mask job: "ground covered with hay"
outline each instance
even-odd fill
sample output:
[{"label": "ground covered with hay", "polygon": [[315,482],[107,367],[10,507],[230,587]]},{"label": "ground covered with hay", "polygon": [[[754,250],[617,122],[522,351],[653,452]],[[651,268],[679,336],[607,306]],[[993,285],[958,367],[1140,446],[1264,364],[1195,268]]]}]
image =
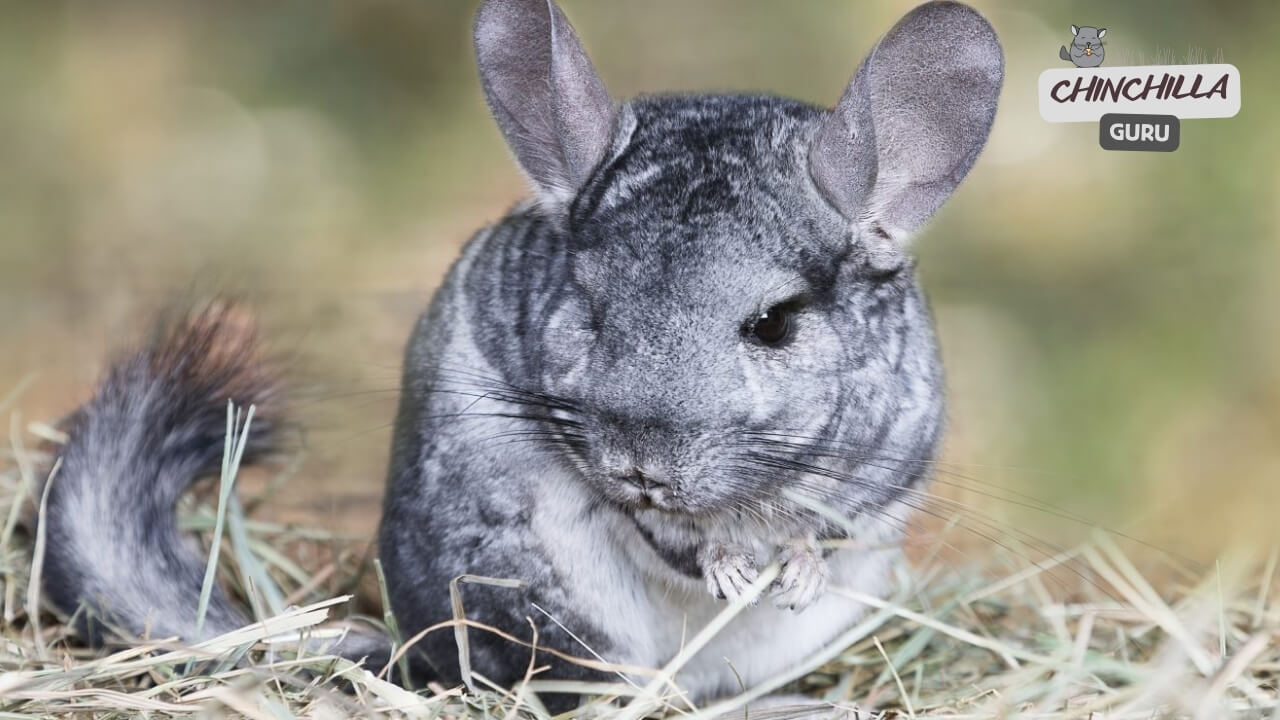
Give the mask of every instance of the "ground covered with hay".
[{"label": "ground covered with hay", "polygon": [[[823,654],[766,684],[706,707],[689,708],[674,681],[682,663],[743,605],[730,603],[714,625],[692,634],[685,651],[664,668],[589,687],[556,682],[533,665],[519,687],[499,689],[475,673],[464,686],[405,690],[382,679],[385,668],[363,668],[342,659],[297,649],[344,632],[341,621],[360,614],[395,635],[394,618],[379,616],[378,570],[366,543],[310,528],[254,520],[255,510],[270,502],[271,480],[236,500],[235,436],[231,433],[223,476],[181,511],[186,525],[215,548],[216,576],[252,610],[258,623],[191,647],[164,638],[94,649],[86,646],[73,630],[75,618],[59,617],[42,604],[38,589],[45,540],[37,530],[41,499],[59,432],[46,424],[24,422],[12,411],[13,399],[0,398],[0,409],[12,422],[0,455],[0,563],[3,621],[0,660],[0,718],[74,717],[425,718],[547,718],[538,695],[566,690],[591,692],[596,698],[576,715],[606,718],[683,717],[798,717],[798,709],[761,699],[778,690],[826,702],[821,718],[1172,718],[1279,717],[1280,610],[1273,602],[1276,551],[1240,552],[1207,567],[1170,557],[1123,536],[1097,531],[1089,543],[1070,549],[1049,548],[1026,535],[984,525],[974,510],[957,508],[953,522],[913,540],[913,565],[900,569],[897,594],[887,599],[862,596],[855,587],[832,590],[872,606],[873,610]],[[975,533],[985,538],[982,552],[952,552],[958,543],[973,546]]]}]

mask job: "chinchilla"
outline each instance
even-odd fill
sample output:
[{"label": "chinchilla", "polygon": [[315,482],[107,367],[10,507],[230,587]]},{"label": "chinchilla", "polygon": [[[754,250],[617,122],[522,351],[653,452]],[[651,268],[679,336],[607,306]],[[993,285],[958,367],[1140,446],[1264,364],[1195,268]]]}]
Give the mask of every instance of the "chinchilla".
[{"label": "chinchilla", "polygon": [[[763,586],[763,601],[744,609],[683,666],[675,679],[695,702],[753,686],[816,653],[854,623],[867,608],[827,588],[884,593],[908,512],[937,450],[944,417],[942,374],[927,304],[916,278],[908,243],[965,177],[988,138],[1003,77],[1003,53],[991,25],[967,5],[936,1],[913,9],[874,46],[832,109],[766,95],[655,95],[617,102],[609,95],[561,10],[546,0],[486,0],[477,14],[473,38],[485,96],[506,140],[535,189],[533,198],[472,238],[416,326],[407,346],[378,546],[400,633],[409,638],[455,617],[451,586],[470,619],[506,634],[445,628],[425,633],[409,653],[418,681],[459,682],[461,634],[472,671],[510,687],[527,673],[534,636],[549,677],[617,680],[599,664],[655,668],[667,663],[731,599]],[[200,320],[120,367],[76,419],[48,508],[50,597],[64,609],[86,604],[127,632],[197,638],[193,618],[203,564],[173,527],[172,505],[184,487],[216,459],[226,398],[269,400],[247,352],[226,351],[224,324]],[[244,620],[221,593],[214,593],[202,636],[231,629]],[[495,586],[474,577],[518,580]]]},{"label": "chinchilla", "polygon": [[1085,68],[1099,67],[1105,59],[1105,48],[1101,40],[1107,33],[1105,28],[1100,29],[1089,26],[1083,26],[1079,27],[1072,25],[1071,30],[1074,37],[1070,49],[1066,46],[1060,46],[1059,58],[1063,60],[1070,60],[1076,67]]}]

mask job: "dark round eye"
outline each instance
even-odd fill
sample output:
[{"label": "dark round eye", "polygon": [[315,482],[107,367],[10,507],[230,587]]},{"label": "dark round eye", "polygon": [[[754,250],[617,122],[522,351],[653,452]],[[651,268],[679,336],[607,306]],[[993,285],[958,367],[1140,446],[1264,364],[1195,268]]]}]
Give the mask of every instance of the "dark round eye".
[{"label": "dark round eye", "polygon": [[752,335],[763,344],[774,346],[779,345],[787,339],[791,331],[792,317],[792,310],[782,305],[777,305],[770,308],[758,317],[751,328]]}]

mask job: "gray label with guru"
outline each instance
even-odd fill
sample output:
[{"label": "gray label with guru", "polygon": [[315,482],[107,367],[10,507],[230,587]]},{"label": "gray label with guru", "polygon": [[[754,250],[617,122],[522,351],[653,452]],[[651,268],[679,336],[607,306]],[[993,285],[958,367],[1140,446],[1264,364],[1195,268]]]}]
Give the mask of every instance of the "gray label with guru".
[{"label": "gray label with guru", "polygon": [[1100,118],[1099,133],[1099,140],[1101,147],[1107,150],[1172,152],[1178,148],[1180,140],[1180,122],[1176,116],[1166,115],[1123,114],[1105,114]]}]

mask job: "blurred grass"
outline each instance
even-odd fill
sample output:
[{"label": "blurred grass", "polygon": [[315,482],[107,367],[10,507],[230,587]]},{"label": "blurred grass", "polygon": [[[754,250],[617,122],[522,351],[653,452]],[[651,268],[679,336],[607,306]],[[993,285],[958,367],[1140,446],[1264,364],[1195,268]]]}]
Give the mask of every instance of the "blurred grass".
[{"label": "blurred grass", "polygon": [[[311,453],[299,479],[315,491],[279,494],[271,506],[282,517],[368,534],[375,522],[401,346],[413,319],[470,231],[502,214],[524,186],[484,108],[468,48],[471,2],[297,2],[47,2],[6,5],[0,38],[0,389],[40,372],[21,400],[24,418],[54,418],[84,396],[106,357],[138,334],[150,311],[180,296],[215,290],[243,291],[266,313],[283,352],[295,360]],[[1271,71],[1280,64],[1280,11],[1274,3],[1088,2],[1048,5],[993,0],[975,3],[991,17],[1005,44],[1009,79],[990,147],[962,189],[919,241],[922,273],[938,315],[953,397],[948,458],[979,477],[1023,490],[1102,523],[1136,528],[1163,545],[1207,556],[1231,540],[1271,542],[1280,498],[1280,291],[1276,290],[1280,141]],[[565,7],[616,96],[670,89],[763,90],[832,103],[873,39],[912,4],[729,2],[566,2]],[[1054,65],[1071,23],[1105,26],[1113,57],[1200,48],[1240,67],[1246,98],[1236,119],[1185,122],[1181,149],[1170,155],[1102,152],[1093,125],[1048,125],[1037,116],[1035,76]],[[1079,527],[1042,528],[1042,519],[1009,506],[994,508],[1012,522],[1071,539]]]}]

